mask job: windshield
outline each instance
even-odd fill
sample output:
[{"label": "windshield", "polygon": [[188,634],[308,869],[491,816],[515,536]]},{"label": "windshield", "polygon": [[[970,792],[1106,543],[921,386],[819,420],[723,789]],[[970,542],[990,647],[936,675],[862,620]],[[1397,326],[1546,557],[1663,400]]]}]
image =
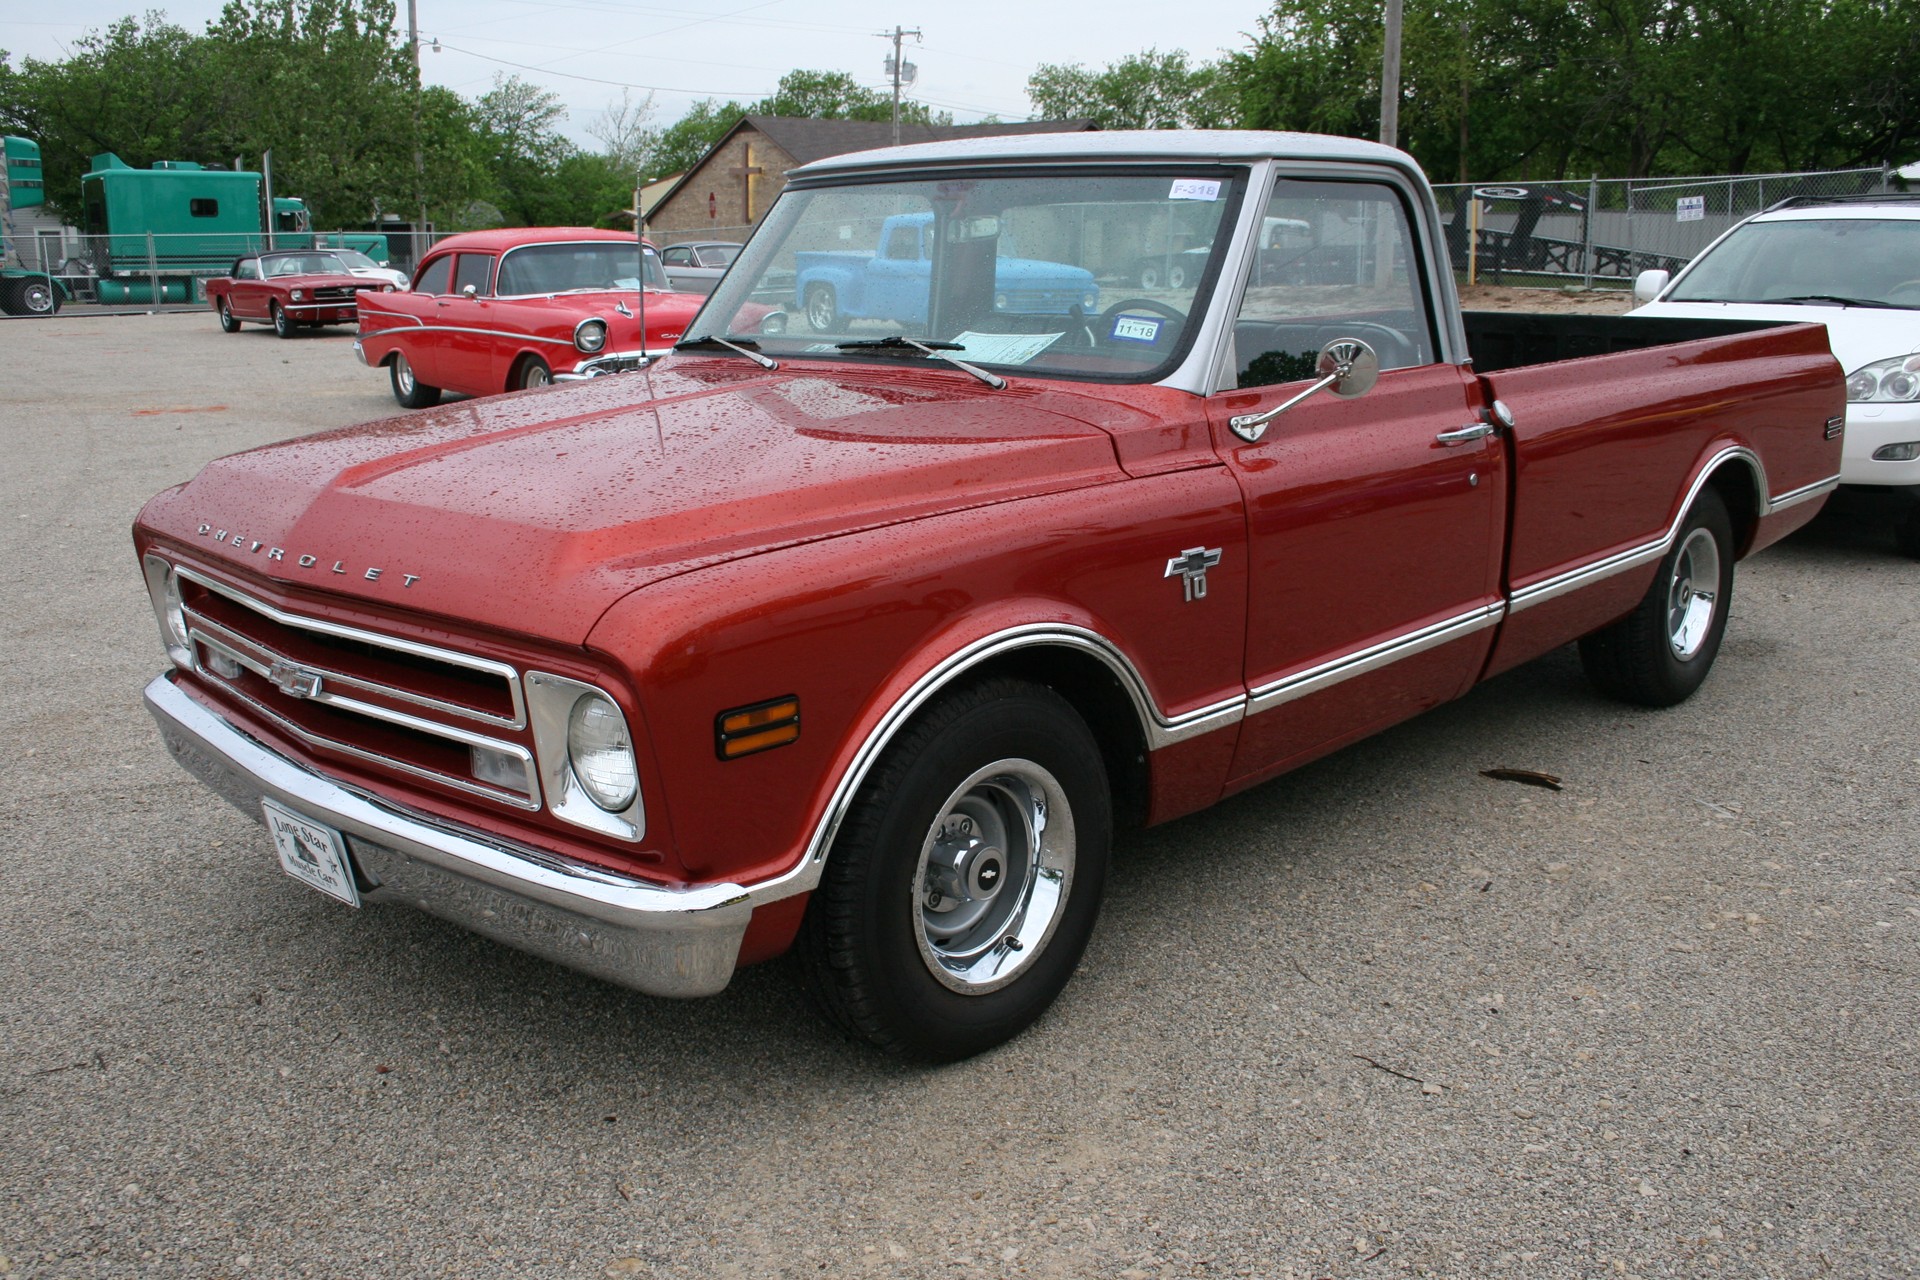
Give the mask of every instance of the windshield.
[{"label": "windshield", "polygon": [[1787,302],[1803,299],[1816,306],[1842,297],[1867,304],[1920,309],[1920,220],[1848,217],[1755,222],[1741,226],[1695,264],[1667,297],[1667,301]]},{"label": "windshield", "polygon": [[[635,291],[640,286],[641,266],[639,246],[629,241],[591,241],[527,246],[509,250],[502,258],[495,292],[502,297],[607,290]],[[664,289],[669,287],[651,245],[645,251],[645,281],[647,288]]]},{"label": "windshield", "polygon": [[974,364],[1109,381],[1142,381],[1165,373],[1182,357],[1200,321],[1207,281],[1244,186],[1241,169],[1153,166],[1124,170],[1026,171],[996,176],[951,175],[787,191],[687,331],[689,337],[752,337],[768,353],[865,360],[915,358],[911,345],[872,346],[879,340],[905,336]]},{"label": "windshield", "polygon": [[264,274],[269,278],[299,275],[322,274],[350,275],[340,258],[332,254],[290,254],[263,259]]},{"label": "windshield", "polygon": [[378,268],[379,264],[375,263],[371,258],[361,252],[348,250],[335,250],[335,255],[351,269],[359,269]]}]

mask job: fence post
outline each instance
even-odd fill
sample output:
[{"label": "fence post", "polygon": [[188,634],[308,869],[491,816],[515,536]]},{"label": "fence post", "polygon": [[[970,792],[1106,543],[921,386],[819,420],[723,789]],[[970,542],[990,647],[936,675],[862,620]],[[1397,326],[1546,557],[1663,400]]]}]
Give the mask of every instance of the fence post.
[{"label": "fence post", "polygon": [[1583,270],[1583,288],[1591,290],[1594,274],[1594,250],[1593,229],[1594,213],[1598,200],[1598,184],[1597,173],[1592,173],[1590,179],[1584,222]]},{"label": "fence post", "polygon": [[145,236],[146,242],[150,291],[150,306],[157,308],[161,300],[154,232],[148,229]]}]

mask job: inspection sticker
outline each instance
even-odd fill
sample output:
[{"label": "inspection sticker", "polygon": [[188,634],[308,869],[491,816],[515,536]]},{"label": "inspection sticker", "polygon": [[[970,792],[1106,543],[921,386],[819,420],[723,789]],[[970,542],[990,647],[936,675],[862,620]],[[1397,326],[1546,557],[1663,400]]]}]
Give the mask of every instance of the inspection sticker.
[{"label": "inspection sticker", "polygon": [[1161,324],[1160,320],[1134,315],[1123,315],[1116,317],[1111,334],[1112,339],[1151,343],[1156,342]]},{"label": "inspection sticker", "polygon": [[1221,182],[1216,180],[1175,179],[1172,184],[1168,199],[1213,201],[1219,198]]}]

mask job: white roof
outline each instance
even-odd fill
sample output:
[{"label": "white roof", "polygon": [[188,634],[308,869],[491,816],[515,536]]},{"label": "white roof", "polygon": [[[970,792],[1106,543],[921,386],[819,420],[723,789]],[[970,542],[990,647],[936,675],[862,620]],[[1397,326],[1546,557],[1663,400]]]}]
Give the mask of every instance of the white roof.
[{"label": "white roof", "polygon": [[856,152],[817,161],[792,170],[790,176],[810,176],[837,171],[982,161],[1054,160],[1092,162],[1126,160],[1247,161],[1271,158],[1322,161],[1355,160],[1394,164],[1418,174],[1418,165],[1408,153],[1370,141],[1322,134],[1236,130],[1139,130],[986,136]]},{"label": "white roof", "polygon": [[1891,197],[1882,203],[1868,198],[1841,204],[1819,204],[1797,205],[1756,215],[1753,221],[1770,222],[1798,220],[1891,219],[1920,220],[1920,201]]}]

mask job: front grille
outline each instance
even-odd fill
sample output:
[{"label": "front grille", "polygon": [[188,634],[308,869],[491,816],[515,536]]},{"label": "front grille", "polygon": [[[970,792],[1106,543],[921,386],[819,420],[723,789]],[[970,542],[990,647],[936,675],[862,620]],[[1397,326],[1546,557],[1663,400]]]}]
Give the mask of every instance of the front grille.
[{"label": "front grille", "polygon": [[[314,750],[373,763],[523,809],[538,809],[540,792],[528,728],[521,673],[510,664],[289,612],[198,572],[180,566],[178,572],[197,672]],[[519,762],[525,789],[516,791],[475,778],[471,761],[475,746]]]},{"label": "front grille", "polygon": [[314,288],[313,295],[316,302],[326,302],[347,303],[353,301],[359,289],[353,286],[330,286]]}]

